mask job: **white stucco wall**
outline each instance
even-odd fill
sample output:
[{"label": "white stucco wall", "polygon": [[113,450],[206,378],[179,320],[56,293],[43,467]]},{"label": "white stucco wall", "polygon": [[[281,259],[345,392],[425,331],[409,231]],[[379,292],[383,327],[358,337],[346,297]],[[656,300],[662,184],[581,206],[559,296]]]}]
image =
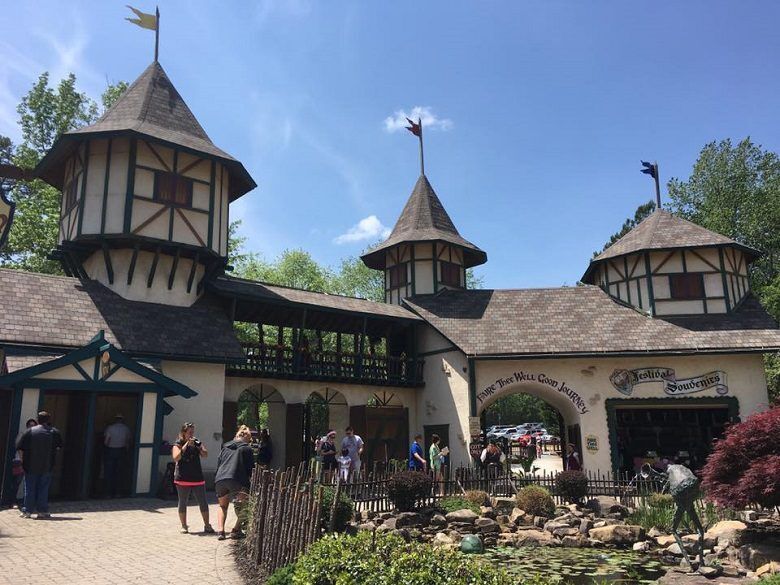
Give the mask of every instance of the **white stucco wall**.
[{"label": "white stucco wall", "polygon": [[[728,395],[737,398],[741,418],[769,407],[762,360],[759,354],[738,355],[663,357],[562,359],[476,361],[477,415],[500,397],[519,391],[541,397],[560,411],[567,425],[580,423],[583,441],[586,435],[595,435],[598,439],[598,452],[589,452],[583,446],[583,464],[589,470],[611,471],[611,461],[605,400],[630,398],[615,390],[608,377],[617,369],[631,370],[650,367],[673,368],[678,379],[692,377],[719,370],[727,373]],[[466,355],[458,351],[427,356],[425,370],[426,389],[420,393],[417,424],[418,429],[427,424],[450,424],[450,438],[453,464],[468,461],[467,447],[469,424],[469,393]],[[664,393],[662,381],[635,385],[631,398],[664,398],[673,400],[677,398]],[[447,348],[446,341],[435,333],[427,332],[423,351],[430,351],[437,345]],[[714,389],[685,395],[679,398],[721,397]],[[519,383],[515,373],[524,373]]]},{"label": "white stucco wall", "polygon": [[[196,427],[196,435],[206,446],[210,455],[202,461],[202,467],[207,477],[212,477],[216,469],[216,464],[222,442],[222,414],[225,386],[225,369],[223,364],[215,364],[188,362],[163,361],[161,365],[162,373],[196,391],[198,395],[192,398],[170,397],[165,399],[175,410],[164,418],[162,438],[172,443],[176,440],[181,425],[185,422],[193,422]],[[160,469],[163,470],[170,459],[163,456],[160,459]]]}]

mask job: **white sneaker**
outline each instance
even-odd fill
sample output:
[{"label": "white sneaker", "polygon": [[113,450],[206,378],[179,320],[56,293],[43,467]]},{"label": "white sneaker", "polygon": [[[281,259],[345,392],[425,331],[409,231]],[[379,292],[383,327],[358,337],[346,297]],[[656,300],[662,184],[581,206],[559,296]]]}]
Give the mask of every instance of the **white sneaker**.
[{"label": "white sneaker", "polygon": [[31,513],[24,511],[23,510],[20,514],[20,517],[29,519],[33,517],[32,516]]}]

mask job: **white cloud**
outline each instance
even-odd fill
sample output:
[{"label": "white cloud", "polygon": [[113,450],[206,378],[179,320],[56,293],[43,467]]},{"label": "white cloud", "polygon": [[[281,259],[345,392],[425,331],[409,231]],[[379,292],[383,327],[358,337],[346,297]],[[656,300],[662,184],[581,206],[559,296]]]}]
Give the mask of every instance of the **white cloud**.
[{"label": "white cloud", "polygon": [[333,240],[337,245],[375,239],[386,239],[390,234],[391,230],[387,227],[383,225],[376,215],[371,215],[362,219],[355,225],[348,229],[345,233],[340,235]]},{"label": "white cloud", "polygon": [[433,113],[430,107],[426,106],[415,106],[408,112],[402,109],[397,111],[391,116],[387,117],[384,122],[386,131],[390,133],[405,129],[409,126],[408,118],[416,121],[421,118],[423,130],[432,129],[446,131],[453,127],[453,121],[447,118],[440,118]]}]

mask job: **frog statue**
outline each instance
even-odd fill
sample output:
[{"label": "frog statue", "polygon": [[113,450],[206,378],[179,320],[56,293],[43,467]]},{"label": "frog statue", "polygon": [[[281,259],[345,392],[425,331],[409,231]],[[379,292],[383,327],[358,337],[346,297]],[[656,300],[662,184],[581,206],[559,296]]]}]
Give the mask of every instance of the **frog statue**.
[{"label": "frog statue", "polygon": [[686,511],[689,519],[696,528],[698,535],[699,552],[698,567],[704,567],[705,563],[703,554],[704,530],[695,507],[695,500],[697,500],[699,480],[689,468],[681,464],[669,464],[664,472],[656,471],[648,466],[648,470],[655,476],[665,477],[668,490],[676,505],[676,511],[673,519],[672,532],[684,558],[690,568],[693,569],[693,564],[685,549],[684,544],[678,532],[679,526]]}]

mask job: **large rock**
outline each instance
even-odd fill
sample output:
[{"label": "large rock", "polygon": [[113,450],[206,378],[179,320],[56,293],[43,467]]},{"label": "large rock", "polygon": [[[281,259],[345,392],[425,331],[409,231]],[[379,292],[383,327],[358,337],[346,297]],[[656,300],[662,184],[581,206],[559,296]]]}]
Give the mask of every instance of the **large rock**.
[{"label": "large rock", "polygon": [[568,535],[563,537],[561,541],[561,546],[569,548],[579,548],[587,544],[587,539],[578,533],[577,535]]},{"label": "large rock", "polygon": [[509,518],[510,522],[519,525],[524,523],[523,517],[526,515],[525,511],[516,507],[512,509]]},{"label": "large rock", "polygon": [[446,515],[446,519],[448,523],[459,523],[472,524],[480,517],[476,513],[469,509],[462,509],[451,512]]},{"label": "large rock", "polygon": [[738,556],[741,564],[745,567],[753,571],[766,564],[772,562],[776,562],[780,563],[780,545],[768,543],[751,543],[740,547]]},{"label": "large rock", "polygon": [[655,537],[655,541],[658,546],[663,548],[667,547],[676,542],[675,536],[671,535],[663,535]]},{"label": "large rock", "polygon": [[449,536],[445,533],[439,532],[434,535],[432,542],[432,546],[437,547],[455,544],[455,541]]},{"label": "large rock", "polygon": [[633,525],[611,525],[598,528],[594,528],[589,531],[590,538],[598,540],[606,544],[625,545],[630,545],[644,538],[644,530],[641,526]]},{"label": "large rock", "polygon": [[579,536],[580,532],[578,528],[572,527],[566,527],[562,528],[557,528],[552,532],[554,536],[561,538],[569,536]]},{"label": "large rock", "polygon": [[[716,538],[710,535],[705,534],[703,541],[703,549],[713,549],[718,543]],[[682,536],[682,540],[686,543],[690,542],[694,544],[698,548],[699,538],[698,534],[687,534],[689,535]]]},{"label": "large rock", "polygon": [[757,568],[755,572],[757,577],[762,577],[765,575],[780,573],[780,563],[772,561],[761,566]]},{"label": "large rock", "polygon": [[396,528],[401,528],[414,527],[419,526],[422,522],[423,518],[421,514],[416,513],[412,512],[405,512],[397,515],[395,519],[395,524]]},{"label": "large rock", "polygon": [[515,543],[517,547],[528,546],[554,546],[559,544],[558,540],[551,534],[542,530],[528,529],[526,530],[518,530],[515,535]]},{"label": "large rock", "polygon": [[435,514],[430,521],[430,526],[434,528],[441,528],[447,525],[447,520],[443,515],[439,514]]},{"label": "large rock", "polygon": [[582,534],[587,535],[591,528],[593,528],[593,521],[588,518],[584,518],[580,520],[579,528],[579,532]]},{"label": "large rock", "polygon": [[557,529],[568,528],[570,527],[568,523],[551,520],[544,524],[544,528],[547,532],[554,533]]},{"label": "large rock", "polygon": [[649,541],[643,541],[641,542],[637,542],[632,545],[632,550],[636,552],[645,553],[650,550],[650,545]]},{"label": "large rock", "polygon": [[475,521],[475,525],[479,530],[482,534],[491,533],[496,533],[500,532],[500,527],[496,521],[491,518],[481,517]]},{"label": "large rock", "polygon": [[746,524],[740,521],[732,520],[725,520],[717,523],[706,532],[706,537],[717,541],[718,545],[727,546],[730,544],[737,547],[744,544],[745,532],[747,528]]}]

